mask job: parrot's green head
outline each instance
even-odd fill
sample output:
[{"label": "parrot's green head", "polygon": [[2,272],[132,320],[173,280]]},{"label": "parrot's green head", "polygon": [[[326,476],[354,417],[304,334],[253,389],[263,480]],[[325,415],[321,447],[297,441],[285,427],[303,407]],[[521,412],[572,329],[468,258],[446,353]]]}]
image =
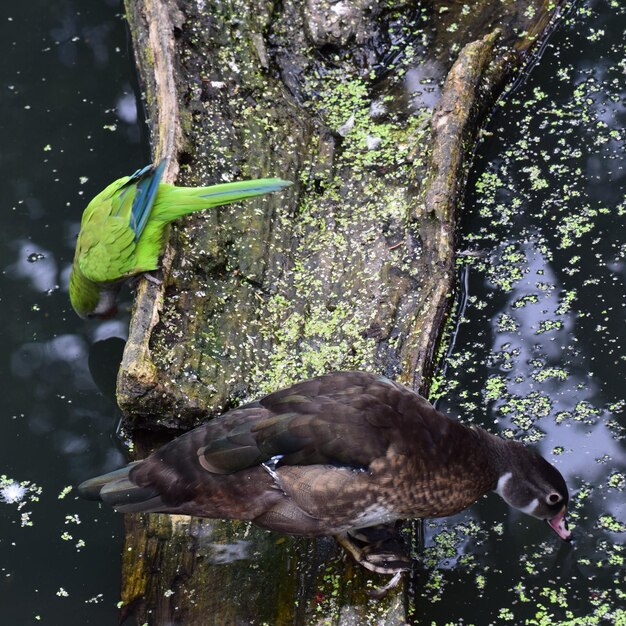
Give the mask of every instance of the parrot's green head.
[{"label": "parrot's green head", "polygon": [[90,318],[96,318],[108,319],[117,313],[116,301],[117,289],[111,290],[100,289],[96,284],[86,278],[78,267],[75,264],[70,275],[69,293],[71,304],[77,314],[83,319]]}]

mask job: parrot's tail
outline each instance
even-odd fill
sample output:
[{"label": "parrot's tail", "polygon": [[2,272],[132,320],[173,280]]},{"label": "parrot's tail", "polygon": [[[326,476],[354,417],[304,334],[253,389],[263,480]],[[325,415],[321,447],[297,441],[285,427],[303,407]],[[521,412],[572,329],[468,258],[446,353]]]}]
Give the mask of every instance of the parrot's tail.
[{"label": "parrot's tail", "polygon": [[137,461],[115,471],[87,480],[78,486],[78,494],[85,499],[102,501],[110,505],[120,512],[126,513],[160,511],[163,507],[163,502],[156,489],[148,487],[141,487],[132,482],[129,476],[131,469],[143,461]]},{"label": "parrot's tail", "polygon": [[178,187],[162,184],[153,210],[153,217],[168,222],[190,213],[221,205],[237,202],[248,198],[281,190],[292,185],[292,182],[276,178],[269,178],[220,184],[208,187]]}]

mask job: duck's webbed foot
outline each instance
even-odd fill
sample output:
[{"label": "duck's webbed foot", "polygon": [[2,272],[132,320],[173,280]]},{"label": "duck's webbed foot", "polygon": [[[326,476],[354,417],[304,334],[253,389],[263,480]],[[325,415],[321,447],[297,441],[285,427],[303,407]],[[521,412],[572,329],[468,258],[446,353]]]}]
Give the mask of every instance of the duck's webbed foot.
[{"label": "duck's webbed foot", "polygon": [[337,541],[360,565],[373,572],[384,574],[398,574],[410,568],[411,562],[401,538],[394,525],[382,525],[354,530],[334,536]]}]

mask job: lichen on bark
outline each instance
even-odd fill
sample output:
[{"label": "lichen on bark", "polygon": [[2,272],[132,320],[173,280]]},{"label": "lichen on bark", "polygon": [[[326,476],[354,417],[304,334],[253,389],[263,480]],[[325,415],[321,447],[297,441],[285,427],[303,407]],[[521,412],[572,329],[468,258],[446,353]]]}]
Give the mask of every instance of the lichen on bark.
[{"label": "lichen on bark", "polygon": [[[241,401],[322,372],[347,368],[375,370],[424,390],[439,332],[454,295],[454,229],[466,173],[478,127],[507,77],[539,33],[544,31],[554,7],[548,2],[412,3],[392,0],[218,1],[127,0],[126,4],[152,127],[155,159],[171,156],[168,180],[197,185],[247,177],[278,175],[296,182],[288,191],[190,217],[173,227],[160,287],[143,281],[138,290],[129,339],[118,381],[118,398],[140,452],[147,448],[145,431],[188,428]],[[236,524],[154,516],[127,517],[123,601],[148,623],[309,623],[313,618],[336,624],[357,618],[402,623],[407,613],[402,593],[392,593],[381,603],[366,596],[365,587],[381,579],[342,561],[328,541],[293,540]],[[208,547],[223,542],[247,542],[228,565],[216,563]]]}]

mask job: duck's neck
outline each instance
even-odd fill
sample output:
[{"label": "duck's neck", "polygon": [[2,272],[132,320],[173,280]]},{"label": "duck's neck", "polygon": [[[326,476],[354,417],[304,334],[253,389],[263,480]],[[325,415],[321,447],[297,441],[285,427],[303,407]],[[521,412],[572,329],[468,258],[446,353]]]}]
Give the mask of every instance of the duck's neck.
[{"label": "duck's neck", "polygon": [[[427,468],[428,461],[423,465],[418,460],[415,471],[419,481],[423,480],[424,471],[428,469],[428,486],[416,495],[416,500],[427,500],[428,517],[439,517],[451,515],[462,510],[496,487],[500,474],[502,450],[502,440],[475,426],[467,426],[451,419],[446,434],[439,439],[433,452],[437,459],[437,469]],[[422,502],[413,502],[409,503],[413,513],[421,508]]]},{"label": "duck's neck", "polygon": [[485,467],[485,471],[493,482],[491,489],[494,490],[498,488],[498,483],[506,473],[511,473],[507,463],[507,456],[506,452],[507,442],[501,438],[491,433],[476,425],[466,427],[478,441],[475,445],[480,451]]},{"label": "duck's neck", "polygon": [[509,480],[512,475],[509,459],[509,454],[507,450],[511,442],[509,442],[477,426],[471,426],[470,428],[478,437],[481,442],[480,447],[484,450],[485,458],[490,473],[494,481],[491,489],[497,492],[503,489],[505,483]]}]

